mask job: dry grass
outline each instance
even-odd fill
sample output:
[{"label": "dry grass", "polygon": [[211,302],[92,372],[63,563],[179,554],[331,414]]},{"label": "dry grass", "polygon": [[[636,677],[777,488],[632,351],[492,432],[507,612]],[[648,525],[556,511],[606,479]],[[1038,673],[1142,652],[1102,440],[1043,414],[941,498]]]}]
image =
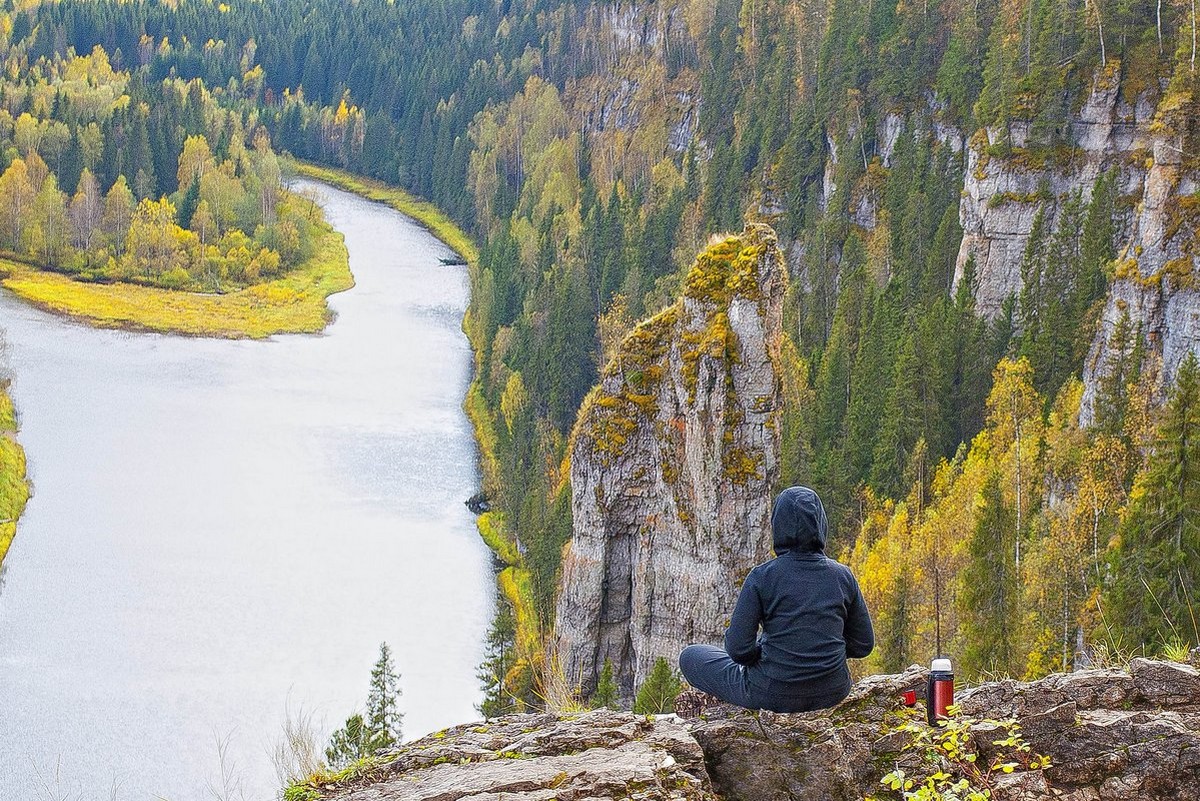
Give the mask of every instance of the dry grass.
[{"label": "dry grass", "polygon": [[271,753],[272,761],[280,787],[286,788],[326,771],[322,748],[318,739],[312,711],[300,707],[293,710],[289,702],[286,708],[281,734]]},{"label": "dry grass", "polygon": [[16,532],[16,522],[23,511],[29,497],[29,486],[26,480],[26,463],[24,451],[15,439],[16,419],[12,402],[6,391],[6,384],[0,379],[0,563],[2,563]]},{"label": "dry grass", "polygon": [[539,695],[547,710],[556,714],[570,714],[585,711],[588,707],[580,701],[581,692],[580,683],[577,677],[568,676],[557,655],[553,653],[546,661],[541,678],[541,686]]},{"label": "dry grass", "polygon": [[226,294],[200,294],[128,284],[94,284],[75,281],[67,277],[8,260],[0,261],[0,270],[9,274],[0,284],[33,305],[101,327],[151,331],[220,338],[263,338],[280,333],[308,333],[321,331],[333,319],[325,298],[354,286],[343,236],[328,225],[323,225],[313,257],[279,279]]}]

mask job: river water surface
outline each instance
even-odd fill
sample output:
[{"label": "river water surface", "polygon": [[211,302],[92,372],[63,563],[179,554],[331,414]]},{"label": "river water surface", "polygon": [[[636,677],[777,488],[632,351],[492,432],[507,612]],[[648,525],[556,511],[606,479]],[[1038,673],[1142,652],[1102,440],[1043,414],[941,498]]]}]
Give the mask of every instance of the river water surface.
[{"label": "river water surface", "polygon": [[[466,271],[437,262],[449,249],[410,220],[378,204],[320,185],[329,219],[346,237],[357,287],[330,299],[339,319],[321,336],[281,336],[265,342],[207,340],[96,330],[34,310],[0,290],[0,321],[35,492],[0,574],[0,799],[210,799],[238,780],[245,799],[271,799],[277,787],[269,752],[278,738],[286,706],[314,711],[322,740],[364,701],[380,642],[391,644],[401,679],[405,735],[414,736],[473,718],[480,693],[475,676],[493,600],[489,556],[463,503],[478,484],[474,442],[461,408],[472,357],[460,327],[467,300]],[[217,744],[226,743],[224,779]]]}]

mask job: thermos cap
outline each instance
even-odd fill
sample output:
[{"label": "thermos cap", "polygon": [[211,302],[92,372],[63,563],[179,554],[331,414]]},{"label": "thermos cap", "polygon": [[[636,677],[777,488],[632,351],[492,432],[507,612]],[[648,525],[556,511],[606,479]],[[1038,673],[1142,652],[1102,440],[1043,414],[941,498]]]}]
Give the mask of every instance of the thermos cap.
[{"label": "thermos cap", "polygon": [[947,658],[936,658],[933,659],[931,668],[932,672],[952,672],[952,667],[951,660]]}]

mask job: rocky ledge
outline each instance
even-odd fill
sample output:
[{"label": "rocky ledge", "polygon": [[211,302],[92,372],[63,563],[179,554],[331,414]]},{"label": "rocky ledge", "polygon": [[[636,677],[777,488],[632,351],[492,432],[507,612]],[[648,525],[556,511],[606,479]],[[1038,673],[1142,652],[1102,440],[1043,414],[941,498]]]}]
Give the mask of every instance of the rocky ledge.
[{"label": "rocky ledge", "polygon": [[[519,715],[453,728],[405,745],[347,779],[293,788],[288,797],[356,801],[582,801],[604,799],[765,801],[772,799],[827,801],[901,797],[879,781],[898,768],[919,779],[935,772],[912,745],[922,724],[905,729],[904,691],[924,689],[927,671],[914,665],[902,674],[870,677],[859,682],[847,700],[832,710],[798,715],[754,714],[722,705],[705,706],[700,695],[684,695],[680,705],[685,714],[652,718],[605,710],[573,715]],[[1136,658],[1127,670],[1105,669],[1053,675],[1029,684],[1010,680],[984,684],[960,694],[965,749],[977,754],[975,765],[996,765],[1005,735],[992,720],[1015,719],[1030,750],[989,777],[993,799],[1000,801],[1158,799],[1194,798],[1200,787],[1200,672],[1188,665]]]}]

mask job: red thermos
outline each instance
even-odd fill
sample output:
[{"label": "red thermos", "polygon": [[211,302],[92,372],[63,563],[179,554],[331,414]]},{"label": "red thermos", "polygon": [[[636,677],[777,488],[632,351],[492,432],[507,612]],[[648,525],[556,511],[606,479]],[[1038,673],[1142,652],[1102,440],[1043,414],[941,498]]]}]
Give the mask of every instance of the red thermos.
[{"label": "red thermos", "polygon": [[954,678],[951,662],[948,658],[939,657],[933,660],[927,687],[927,716],[929,725],[936,725],[939,721],[948,718],[948,707],[954,704]]}]

